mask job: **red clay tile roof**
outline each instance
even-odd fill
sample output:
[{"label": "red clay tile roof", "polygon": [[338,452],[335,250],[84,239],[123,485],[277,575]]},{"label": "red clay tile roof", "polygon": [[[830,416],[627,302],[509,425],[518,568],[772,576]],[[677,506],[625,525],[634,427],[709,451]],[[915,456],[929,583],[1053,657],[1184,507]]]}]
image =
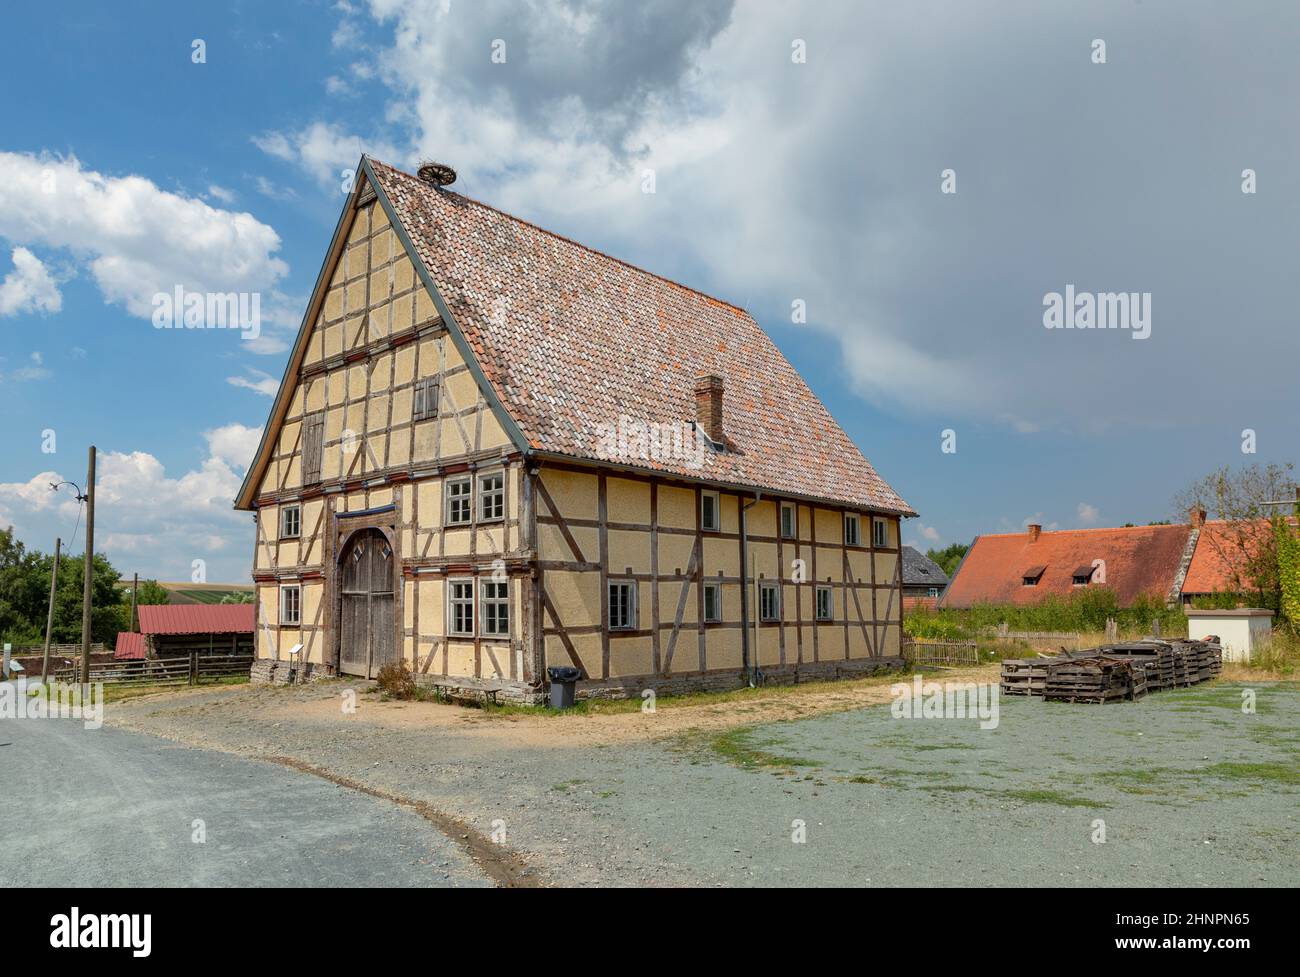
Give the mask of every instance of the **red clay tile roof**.
[{"label": "red clay tile roof", "polygon": [[371,169],[497,396],[534,451],[599,461],[601,425],[616,425],[623,416],[647,423],[676,424],[695,419],[694,379],[715,373],[724,379],[723,429],[734,450],[707,453],[703,469],[675,460],[635,459],[633,467],[912,515],[912,510],[882,479],[763,330],[744,310],[650,273],[453,192],[439,189],[372,159]]},{"label": "red clay tile roof", "polygon": [[146,648],[145,639],[143,633],[127,632],[118,632],[115,643],[114,658],[120,660],[142,659],[146,657]]},{"label": "red clay tile roof", "polygon": [[1274,530],[1269,520],[1259,520],[1243,523],[1220,520],[1212,520],[1204,523],[1182,588],[1183,594],[1204,594],[1253,589],[1248,581],[1239,581],[1234,576],[1230,563],[1241,556],[1243,541],[1246,546],[1267,545]]},{"label": "red clay tile roof", "polygon": [[141,632],[147,634],[206,634],[253,633],[255,621],[255,606],[251,604],[207,605],[141,605],[138,609]]},{"label": "red clay tile roof", "polygon": [[[1032,604],[1049,594],[1066,595],[1074,591],[1073,576],[1076,569],[1097,559],[1105,560],[1105,585],[1095,580],[1089,586],[1104,586],[1115,591],[1121,606],[1129,606],[1140,594],[1165,599],[1171,590],[1183,558],[1190,531],[1188,524],[1042,532],[1037,542],[1030,542],[1029,533],[982,535],[976,539],[942,598],[941,606],[959,608],[980,604]],[[1032,568],[1046,565],[1037,586],[1024,586],[1022,577]]]}]

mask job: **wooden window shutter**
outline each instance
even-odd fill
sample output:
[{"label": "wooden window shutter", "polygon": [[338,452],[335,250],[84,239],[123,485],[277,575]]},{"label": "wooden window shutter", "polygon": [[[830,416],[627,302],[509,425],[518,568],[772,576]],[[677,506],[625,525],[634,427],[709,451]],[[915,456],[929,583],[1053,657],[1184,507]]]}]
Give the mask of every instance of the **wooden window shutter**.
[{"label": "wooden window shutter", "polygon": [[321,466],[322,462],[325,418],[323,414],[313,414],[304,419],[303,448],[303,484],[312,484],[321,481]]},{"label": "wooden window shutter", "polygon": [[439,379],[433,378],[417,381],[414,389],[413,410],[413,420],[421,420],[436,417],[438,413],[439,389]]}]

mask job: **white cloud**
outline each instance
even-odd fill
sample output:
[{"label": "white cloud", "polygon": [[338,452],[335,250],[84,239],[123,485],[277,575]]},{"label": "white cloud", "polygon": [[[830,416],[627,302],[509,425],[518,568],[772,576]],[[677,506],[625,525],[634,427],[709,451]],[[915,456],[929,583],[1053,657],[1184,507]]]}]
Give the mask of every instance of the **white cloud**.
[{"label": "white cloud", "polygon": [[218,209],[201,200],[164,190],[141,176],[113,177],[85,168],[77,158],[0,152],[0,235],[17,242],[67,249],[84,263],[106,300],[122,306],[132,315],[148,319],[152,314],[152,296],[181,286],[192,291],[270,291],[289,269],[277,253],[282,242],[274,230],[248,213]]},{"label": "white cloud", "polygon": [[29,312],[58,313],[62,305],[62,296],[46,265],[29,250],[23,247],[15,247],[12,252],[13,268],[0,283],[0,317]]},{"label": "white cloud", "polygon": [[9,376],[9,380],[19,382],[37,381],[49,378],[54,374],[43,365],[43,355],[38,351],[30,354],[29,364],[13,371]]},{"label": "white cloud", "polygon": [[345,182],[350,179],[362,154],[367,154],[389,161],[404,159],[407,154],[385,140],[366,140],[345,130],[341,125],[317,121],[295,132],[270,132],[253,138],[254,145],[269,155],[293,163],[308,173],[321,187],[338,192],[341,199]]},{"label": "white cloud", "polygon": [[1077,508],[1077,515],[1080,522],[1085,525],[1091,525],[1096,523],[1099,518],[1099,511],[1097,507],[1080,501]]},{"label": "white cloud", "polygon": [[[233,511],[233,501],[261,436],[261,429],[233,423],[203,432],[208,454],[199,466],[172,478],[157,457],[145,451],[104,451],[98,455],[96,497],[97,544],[124,573],[135,569],[164,578],[188,579],[192,559],[209,561],[209,579],[242,580],[248,578],[253,528],[247,514]],[[71,535],[78,508],[69,491],[52,492],[49,485],[65,477],[56,471],[45,471],[22,483],[0,483],[0,511],[22,517],[19,529],[33,545],[46,536]]]},{"label": "white cloud", "polygon": [[232,466],[241,473],[245,471],[252,460],[262,435],[262,427],[251,427],[236,423],[232,423],[204,432],[212,456]]},{"label": "white cloud", "polygon": [[246,368],[247,376],[235,376],[227,377],[227,382],[233,386],[248,389],[267,397],[274,397],[279,388],[279,380],[269,374],[253,368]]},{"label": "white cloud", "polygon": [[[809,341],[839,346],[846,379],[863,399],[910,412],[985,418],[1026,434],[1065,427],[1095,432],[1115,423],[1187,423],[1189,412],[1213,413],[1213,403],[1178,404],[1144,381],[1158,348],[1171,372],[1191,372],[1234,314],[1243,276],[1254,282],[1252,329],[1277,348],[1293,353],[1300,335],[1287,327],[1282,259],[1297,204],[1287,197],[1271,215],[1239,219],[1240,196],[1206,197],[1205,173],[1240,172],[1231,148],[1250,138],[1247,118],[1213,96],[1227,76],[1284,78],[1269,90],[1268,111],[1285,112],[1294,68],[1250,19],[1225,24],[1223,72],[1193,72],[1164,52],[1200,42],[1201,22],[1177,25],[1178,43],[1156,43],[1168,29],[1147,6],[1126,5],[1113,22],[1153,56],[1132,64],[1131,84],[1096,91],[1090,107],[1108,119],[1108,136],[1067,152],[1041,134],[1059,123],[1063,105],[1080,106],[1070,38],[1088,29],[1086,12],[1045,4],[1004,25],[961,3],[888,5],[865,22],[853,5],[662,3],[653,17],[628,13],[622,5],[451,4],[441,0],[370,0],[369,15],[388,31],[386,47],[358,55],[353,77],[372,68],[391,93],[386,113],[368,146],[332,118],[257,140],[265,151],[334,186],[363,149],[401,166],[427,155],[456,167],[464,192],[750,308],[786,327],[792,298],[809,302]],[[1113,335],[1047,333],[1039,320],[1043,293],[1086,278],[1110,288],[1160,290],[1180,342],[1162,345],[1159,320],[1149,344]],[[1285,410],[1287,356],[1226,363],[1251,411]],[[1269,259],[1253,267],[1194,249],[1166,246],[1212,221],[1231,232],[1241,254],[1267,237]],[[1165,174],[1161,195],[1113,161],[1112,146],[1131,142],[1159,147],[1142,166]],[[1210,123],[1233,137],[1191,146],[1181,123],[1188,113],[1209,111]],[[1115,241],[1100,213],[1161,229]],[[1174,110],[1155,114],[1133,91],[1173,90]],[[900,88],[894,80],[930,61],[948,67]],[[340,40],[354,42],[359,3],[345,7]],[[940,169],[958,171],[959,195],[939,193]],[[808,39],[807,63],[791,63],[791,38]],[[489,43],[507,40],[508,63],[491,64]],[[990,73],[988,46],[1016,53]],[[639,192],[643,168],[656,170],[657,193]],[[1090,390],[1087,412],[1060,390]],[[1260,148],[1285,166],[1283,142]],[[952,86],[951,78],[980,78],[981,84]]]},{"label": "white cloud", "polygon": [[225,204],[233,204],[237,196],[235,192],[229,189],[215,184],[208,186],[207,194]]},{"label": "white cloud", "polygon": [[940,541],[941,535],[935,527],[926,525],[919,522],[915,527],[921,538],[928,542],[933,543]]}]

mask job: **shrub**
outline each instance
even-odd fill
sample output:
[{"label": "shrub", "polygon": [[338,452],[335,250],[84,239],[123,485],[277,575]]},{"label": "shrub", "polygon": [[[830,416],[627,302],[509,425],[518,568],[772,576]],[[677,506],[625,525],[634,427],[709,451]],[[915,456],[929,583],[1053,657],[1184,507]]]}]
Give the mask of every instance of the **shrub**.
[{"label": "shrub", "polygon": [[376,679],[379,690],[390,697],[398,699],[412,699],[416,697],[417,688],[414,676],[404,659],[387,663],[380,668]]}]

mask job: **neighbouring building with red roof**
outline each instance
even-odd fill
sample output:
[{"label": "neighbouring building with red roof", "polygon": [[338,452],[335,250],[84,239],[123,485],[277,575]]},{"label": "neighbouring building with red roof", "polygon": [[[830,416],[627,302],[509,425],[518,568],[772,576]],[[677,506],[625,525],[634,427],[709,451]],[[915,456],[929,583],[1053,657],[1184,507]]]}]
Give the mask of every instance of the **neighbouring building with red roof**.
[{"label": "neighbouring building with red roof", "polygon": [[940,602],[940,607],[963,608],[981,604],[1034,604],[1048,595],[1064,596],[1087,586],[1105,586],[1115,591],[1121,606],[1131,606],[1140,596],[1185,605],[1199,596],[1250,591],[1232,571],[1244,550],[1265,543],[1274,528],[1266,519],[1248,523],[1207,520],[1204,510],[1193,510],[1185,524],[1049,531],[1032,524],[1025,533],[987,534],[976,538]]},{"label": "neighbouring building with red roof", "polygon": [[745,311],[445,189],[455,173],[432,163],[413,176],[366,157],[360,164],[236,507],[256,512],[257,678],[278,678],[295,650],[302,673],[374,676],[385,663],[404,659],[421,678],[492,686],[508,695],[535,702],[555,666],[576,669],[582,691],[732,685],[754,664],[775,677],[857,675],[899,659],[902,627],[899,520],[915,513],[876,471],[768,336]]},{"label": "neighbouring building with red roof", "polygon": [[140,632],[119,632],[115,645],[114,658],[127,660],[185,655],[193,650],[250,654],[253,649],[255,607],[251,604],[212,605],[194,604],[170,604],[166,605],[141,605],[137,608]]}]

